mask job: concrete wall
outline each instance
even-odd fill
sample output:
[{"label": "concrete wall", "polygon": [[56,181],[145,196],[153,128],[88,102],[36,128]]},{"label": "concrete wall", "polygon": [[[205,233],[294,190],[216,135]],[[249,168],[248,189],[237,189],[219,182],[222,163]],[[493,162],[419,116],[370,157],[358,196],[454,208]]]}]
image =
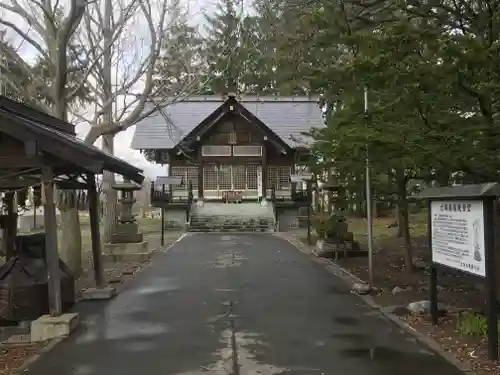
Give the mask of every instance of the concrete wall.
[{"label": "concrete wall", "polygon": [[184,228],[184,227],[186,220],[186,209],[174,208],[168,208],[165,212],[165,226],[169,228]]},{"label": "concrete wall", "polygon": [[298,215],[298,208],[278,208],[278,221],[277,230],[280,232],[284,232],[289,231],[298,227],[297,217]]}]

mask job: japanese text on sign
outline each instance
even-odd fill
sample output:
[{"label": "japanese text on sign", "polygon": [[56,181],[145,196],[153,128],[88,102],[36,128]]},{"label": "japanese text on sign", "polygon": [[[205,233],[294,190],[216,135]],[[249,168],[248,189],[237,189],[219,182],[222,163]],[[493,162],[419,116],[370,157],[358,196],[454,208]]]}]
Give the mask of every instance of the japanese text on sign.
[{"label": "japanese text on sign", "polygon": [[433,262],[464,271],[481,276],[485,276],[484,230],[483,213],[483,205],[482,201],[435,201],[431,203],[431,214],[432,220],[431,224],[432,236],[432,258]]}]

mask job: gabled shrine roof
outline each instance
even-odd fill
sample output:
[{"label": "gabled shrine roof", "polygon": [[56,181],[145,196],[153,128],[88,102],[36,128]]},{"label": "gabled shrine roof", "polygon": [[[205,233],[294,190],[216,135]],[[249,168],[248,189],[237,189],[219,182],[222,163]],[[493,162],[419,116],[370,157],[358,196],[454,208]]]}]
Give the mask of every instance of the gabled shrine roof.
[{"label": "gabled shrine roof", "polygon": [[[131,146],[135,150],[160,149],[169,149],[175,147],[189,133],[221,106],[226,101],[223,97],[215,95],[207,96],[193,96],[183,100],[175,102],[164,107],[162,111],[158,111],[136,124]],[[301,134],[313,128],[320,128],[324,126],[323,112],[319,105],[318,97],[295,96],[291,97],[269,96],[243,96],[235,98],[238,102],[259,119],[271,130],[292,148],[306,147],[311,141]]]}]

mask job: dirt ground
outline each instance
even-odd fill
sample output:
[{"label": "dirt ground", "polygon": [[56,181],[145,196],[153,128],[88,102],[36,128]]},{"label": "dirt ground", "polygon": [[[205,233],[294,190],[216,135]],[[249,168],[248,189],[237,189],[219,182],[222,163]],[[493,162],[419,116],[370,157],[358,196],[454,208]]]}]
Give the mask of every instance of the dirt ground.
[{"label": "dirt ground", "polygon": [[[397,229],[388,227],[395,221],[389,218],[374,219],[374,243],[375,251],[373,260],[374,272],[374,284],[376,291],[373,295],[375,302],[382,306],[406,306],[411,302],[429,300],[429,274],[426,266],[430,260],[430,252],[428,248],[426,214],[412,215],[411,222],[413,257],[420,267],[410,274],[406,272],[404,258],[404,241],[396,237]],[[479,375],[500,375],[500,363],[487,360],[486,340],[482,338],[475,338],[460,335],[457,326],[460,311],[465,310],[476,312],[483,312],[485,307],[485,299],[477,280],[458,272],[439,272],[438,274],[438,294],[440,302],[452,308],[448,314],[441,318],[437,327],[432,325],[428,316],[418,316],[410,315],[400,318],[405,320],[415,329],[430,336],[440,343],[444,349],[453,353],[460,361],[469,363]],[[347,269],[362,280],[368,281],[368,257],[341,259],[337,261],[340,266]],[[350,218],[349,227],[358,241],[366,248],[366,220],[362,218]]]},{"label": "dirt ground", "polygon": [[44,347],[49,343],[39,343],[35,344],[14,344],[8,345],[0,344],[0,375],[10,375],[23,364],[27,360],[32,356],[36,354]]}]

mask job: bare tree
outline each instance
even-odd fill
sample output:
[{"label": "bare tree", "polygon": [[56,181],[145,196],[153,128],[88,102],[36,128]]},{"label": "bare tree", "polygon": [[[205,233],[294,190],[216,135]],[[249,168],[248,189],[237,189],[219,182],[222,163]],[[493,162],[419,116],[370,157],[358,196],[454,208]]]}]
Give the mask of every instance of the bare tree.
[{"label": "bare tree", "polygon": [[[114,152],[114,138],[115,134],[128,128],[160,108],[174,101],[181,100],[198,89],[198,80],[188,80],[178,95],[160,98],[159,94],[163,91],[162,85],[158,85],[155,79],[156,67],[164,44],[177,42],[170,38],[169,30],[179,16],[179,12],[172,9],[178,7],[178,1],[142,0],[105,0],[103,4],[94,3],[89,5],[83,17],[83,26],[79,34],[79,44],[86,46],[85,50],[89,54],[83,58],[93,63],[88,65],[89,86],[94,103],[93,108],[85,112],[81,111],[74,113],[80,120],[92,125],[84,141],[92,145],[102,135],[102,149],[110,153]],[[115,181],[112,173],[104,173],[103,192],[105,197],[104,224],[103,238],[106,242],[110,240],[116,217],[116,192],[112,187]],[[184,63],[187,67],[190,63],[183,61],[184,54],[180,50],[178,55],[170,56],[173,64]],[[156,101],[156,107],[146,108],[146,104],[154,97]]]},{"label": "bare tree", "polygon": [[[37,105],[48,113],[60,119],[67,120],[68,114],[68,107],[78,93],[68,92],[68,78],[71,73],[69,69],[70,64],[68,60],[70,43],[81,21],[89,0],[69,0],[65,9],[56,2],[49,0],[5,0],[0,3],[1,16],[0,25],[9,36],[23,44],[24,48],[47,64],[47,72],[50,76],[49,80],[18,54],[19,48],[11,48],[7,45],[6,40],[0,41],[0,54],[6,58],[0,60],[0,64],[8,61],[15,64],[29,82],[29,88],[18,87],[18,94],[24,97],[29,95],[38,100]],[[81,266],[81,236],[75,193],[65,193],[62,200],[61,220],[63,236],[61,246],[61,257],[65,259],[74,272],[79,273]],[[8,66],[2,66],[6,71]],[[73,258],[71,254],[78,254]]]},{"label": "bare tree", "polygon": [[[128,128],[157,110],[175,101],[179,101],[197,90],[201,84],[195,80],[189,80],[176,96],[158,100],[158,94],[164,91],[154,80],[155,65],[162,48],[167,43],[169,23],[174,21],[169,15],[170,2],[159,0],[106,0],[104,4],[93,0],[68,0],[70,7],[63,7],[58,1],[44,0],[5,0],[0,3],[0,24],[9,36],[20,43],[48,67],[44,72],[35,69],[35,65],[22,58],[18,49],[12,48],[0,40],[0,53],[17,66],[30,81],[29,88],[18,87],[19,96],[36,101],[39,108],[61,119],[67,120],[70,113],[92,126],[85,138],[86,144],[92,144],[103,135],[103,148],[112,154],[114,135]],[[62,230],[61,250],[67,253],[63,258],[74,258],[81,261],[81,235],[75,195],[66,192],[61,200]],[[103,189],[107,202],[106,206],[104,240],[108,239],[115,217],[116,194],[111,187],[115,177],[111,174],[104,176]],[[83,87],[89,92],[85,97],[87,104],[85,112],[80,106],[73,105],[81,96]],[[146,104],[152,97],[156,98],[154,107],[146,108]],[[79,76],[71,77],[76,71]]]}]

